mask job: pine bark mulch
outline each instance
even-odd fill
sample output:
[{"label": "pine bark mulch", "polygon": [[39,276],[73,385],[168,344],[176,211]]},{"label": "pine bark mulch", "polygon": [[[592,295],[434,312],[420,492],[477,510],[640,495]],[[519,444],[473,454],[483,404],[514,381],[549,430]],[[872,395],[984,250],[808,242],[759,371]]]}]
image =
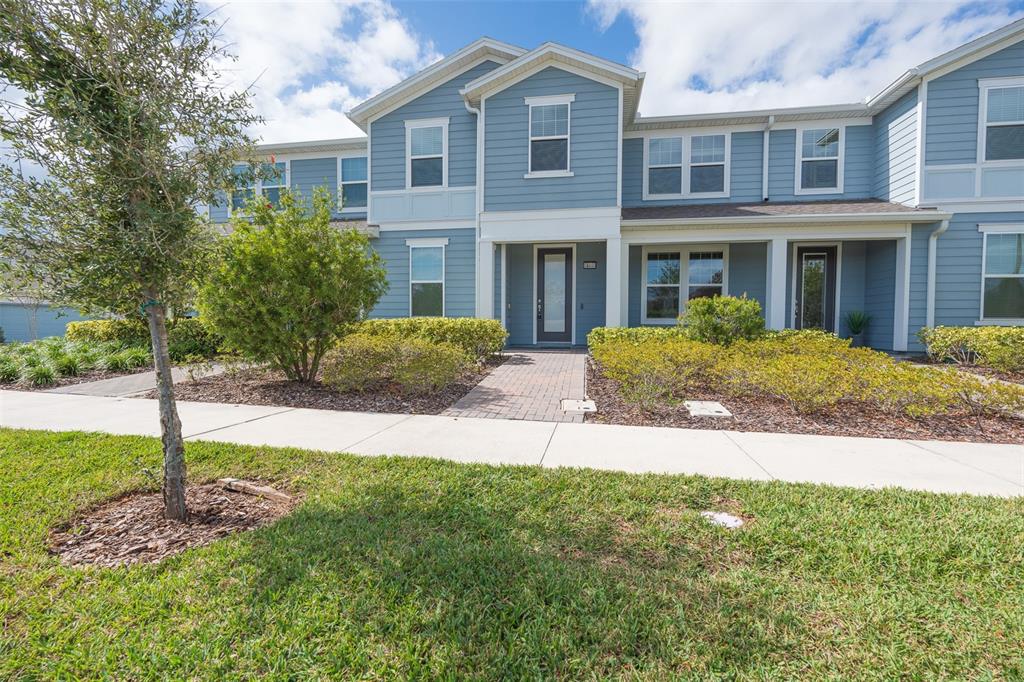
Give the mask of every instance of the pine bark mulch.
[{"label": "pine bark mulch", "polygon": [[729,396],[706,387],[687,396],[690,400],[712,400],[720,402],[734,415],[730,418],[692,417],[681,401],[678,405],[664,404],[648,409],[626,401],[622,396],[617,382],[603,376],[588,357],[587,368],[587,396],[596,402],[598,412],[586,415],[586,422],[647,426],[673,427],[699,429],[909,439],[1024,444],[1024,420],[992,417],[977,417],[965,414],[917,419],[895,416],[867,406],[844,404],[831,411],[808,415],[799,414],[783,401],[765,398]]},{"label": "pine bark mulch", "polygon": [[193,547],[206,545],[231,534],[267,525],[288,513],[297,505],[298,499],[293,497],[290,502],[274,501],[258,496],[226,490],[221,485],[215,483],[187,487],[186,495],[190,516],[186,523],[164,519],[162,495],[158,492],[133,492],[87,511],[71,522],[50,532],[51,549],[66,565],[94,565],[104,567],[154,563]]},{"label": "pine bark mulch", "polygon": [[131,375],[153,370],[152,366],[146,366],[123,371],[103,370],[97,369],[82,373],[76,376],[57,376],[52,384],[37,386],[20,382],[0,384],[0,389],[7,390],[34,391],[44,391],[60,387],[92,382],[118,377]]}]

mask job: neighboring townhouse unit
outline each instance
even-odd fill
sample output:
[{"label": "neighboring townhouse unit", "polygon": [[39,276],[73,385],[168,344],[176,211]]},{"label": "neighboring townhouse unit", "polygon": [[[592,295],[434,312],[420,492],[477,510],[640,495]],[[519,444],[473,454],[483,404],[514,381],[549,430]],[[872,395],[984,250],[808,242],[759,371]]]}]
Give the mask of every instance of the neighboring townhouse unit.
[{"label": "neighboring townhouse unit", "polygon": [[868,345],[894,351],[921,349],[914,334],[924,325],[1024,324],[1024,21],[1019,21],[909,70],[887,88],[862,103],[713,114],[643,117],[636,113],[645,76],[631,68],[551,42],[530,51],[484,37],[348,112],[367,138],[263,146],[279,170],[278,181],[243,187],[209,211],[214,222],[226,220],[243,199],[257,192],[273,200],[282,185],[308,192],[323,185],[338,199],[337,221],[365,229],[387,264],[390,288],[372,314],[381,317],[420,315],[471,316],[501,319],[513,345],[582,345],[592,327],[672,324],[694,296],[747,295],[761,302],[769,328],[820,328],[846,335],[842,319],[850,311],[869,312]]}]

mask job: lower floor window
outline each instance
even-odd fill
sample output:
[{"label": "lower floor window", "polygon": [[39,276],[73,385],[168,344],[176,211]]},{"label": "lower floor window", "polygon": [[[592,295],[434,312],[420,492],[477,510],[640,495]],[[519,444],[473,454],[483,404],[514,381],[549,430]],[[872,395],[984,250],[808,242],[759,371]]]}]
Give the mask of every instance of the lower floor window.
[{"label": "lower floor window", "polygon": [[645,257],[645,271],[644,320],[652,322],[666,322],[675,320],[682,312],[686,301],[698,298],[724,295],[725,282],[725,252],[720,250],[665,251],[648,251]]},{"label": "lower floor window", "polygon": [[1024,233],[993,233],[985,233],[985,252],[983,282],[983,305],[982,318],[987,319],[1024,319]]},{"label": "lower floor window", "polygon": [[444,246],[410,246],[410,312],[412,316],[444,316]]}]

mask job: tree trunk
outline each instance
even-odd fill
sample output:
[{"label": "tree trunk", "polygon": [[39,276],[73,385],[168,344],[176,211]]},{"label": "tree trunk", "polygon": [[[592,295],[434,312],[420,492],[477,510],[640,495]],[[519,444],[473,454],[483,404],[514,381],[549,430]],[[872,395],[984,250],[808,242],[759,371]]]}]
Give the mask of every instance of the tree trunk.
[{"label": "tree trunk", "polygon": [[154,303],[146,308],[151,338],[158,393],[162,443],[164,456],[162,493],[164,502],[164,515],[167,519],[185,521],[188,514],[185,496],[186,472],[181,424],[176,410],[167,335],[165,309],[162,304]]}]

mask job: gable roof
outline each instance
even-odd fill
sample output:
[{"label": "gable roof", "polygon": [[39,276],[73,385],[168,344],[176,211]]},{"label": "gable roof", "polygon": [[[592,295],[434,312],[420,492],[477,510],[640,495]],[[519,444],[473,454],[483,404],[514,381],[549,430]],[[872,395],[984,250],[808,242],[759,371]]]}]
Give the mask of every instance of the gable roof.
[{"label": "gable roof", "polygon": [[345,114],[364,131],[370,119],[384,114],[426,92],[435,86],[446,81],[485,59],[489,59],[504,64],[527,52],[522,48],[486,37],[483,37],[358,105]]},{"label": "gable roof", "polygon": [[460,92],[470,105],[477,105],[482,96],[502,90],[547,66],[568,68],[604,81],[617,83],[623,86],[624,121],[631,121],[637,108],[643,83],[644,74],[627,66],[553,42],[546,42],[537,48],[466,84]]}]

